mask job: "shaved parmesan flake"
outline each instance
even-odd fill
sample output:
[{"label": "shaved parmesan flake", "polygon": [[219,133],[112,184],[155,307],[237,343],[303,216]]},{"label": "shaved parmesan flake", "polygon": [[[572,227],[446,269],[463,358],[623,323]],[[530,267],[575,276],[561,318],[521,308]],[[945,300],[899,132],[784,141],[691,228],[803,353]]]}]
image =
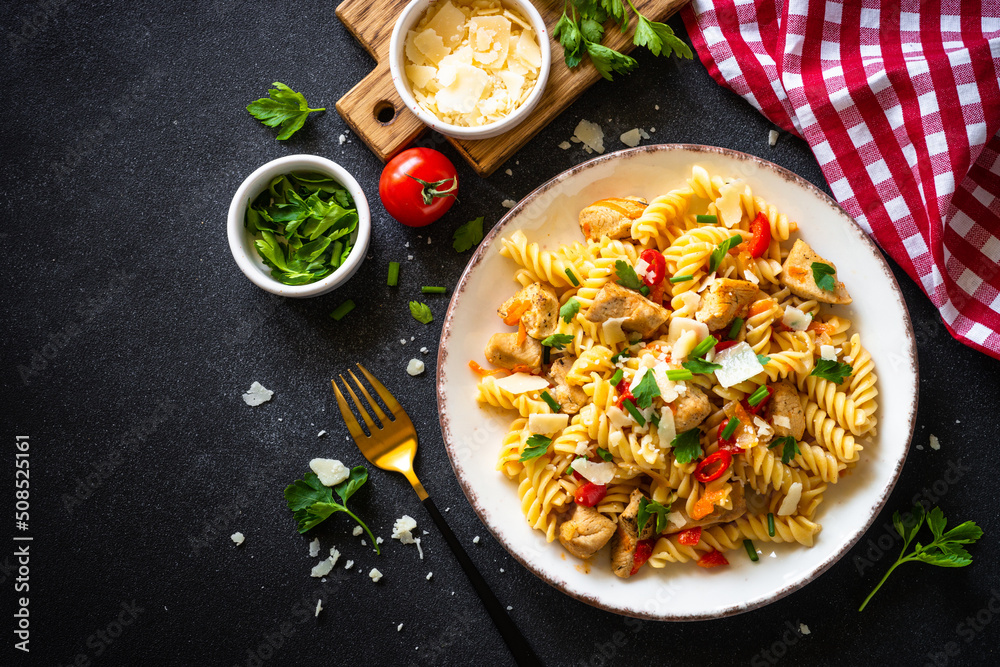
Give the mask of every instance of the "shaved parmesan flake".
[{"label": "shaved parmesan flake", "polygon": [[597,463],[589,461],[585,459],[576,459],[572,464],[573,470],[578,473],[592,483],[606,485],[611,482],[614,477],[616,467],[613,462],[603,462]]},{"label": "shaved parmesan flake", "polygon": [[667,406],[663,406],[660,410],[660,421],[657,430],[660,448],[668,448],[676,436],[676,430],[674,416],[671,408]]},{"label": "shaved parmesan flake", "polygon": [[548,381],[544,378],[526,373],[515,373],[506,377],[500,378],[495,381],[497,387],[512,394],[519,394],[546,389],[549,385]]},{"label": "shaved parmesan flake", "polygon": [[602,332],[607,343],[614,344],[628,340],[627,335],[623,332],[622,324],[629,318],[625,317],[619,318],[611,318],[605,321],[602,325]]},{"label": "shaved parmesan flake", "polygon": [[929,444],[932,450],[940,450],[940,443],[938,437],[932,434],[929,437]]},{"label": "shaved parmesan flake", "polygon": [[568,150],[573,145],[569,142],[567,141],[563,141],[557,146],[561,149],[564,150]]},{"label": "shaved parmesan flake", "polygon": [[582,119],[575,128],[571,141],[583,144],[588,152],[604,153],[604,148],[603,142],[604,134],[600,126],[585,119]]},{"label": "shaved parmesan flake", "polygon": [[837,355],[832,345],[820,345],[820,355],[823,360],[836,361]]},{"label": "shaved parmesan flake", "polygon": [[309,553],[310,557],[314,557],[318,556],[320,549],[320,542],[318,538],[316,538],[310,543],[309,548]]},{"label": "shaved parmesan flake", "polygon": [[333,558],[328,558],[321,561],[311,569],[311,576],[317,578],[326,576],[333,568]]},{"label": "shaved parmesan flake", "polygon": [[326,486],[334,486],[346,480],[350,475],[350,470],[338,460],[330,459],[317,458],[310,461],[309,465],[312,470],[317,476],[322,484]]},{"label": "shaved parmesan flake", "polygon": [[783,324],[795,331],[805,331],[808,327],[811,321],[811,317],[806,313],[797,308],[789,305],[785,310],[782,320]]},{"label": "shaved parmesan flake", "polygon": [[416,529],[417,525],[415,520],[411,517],[404,514],[401,518],[397,519],[394,524],[391,539],[397,539],[403,544],[412,544],[416,541],[411,532]]},{"label": "shaved parmesan flake", "polygon": [[783,500],[777,512],[778,516],[788,516],[794,513],[797,509],[801,497],[803,486],[801,482],[795,482],[790,486],[787,494]]},{"label": "shaved parmesan flake", "polygon": [[742,217],[742,212],[740,196],[741,192],[745,187],[742,181],[735,181],[724,185],[719,189],[720,195],[715,202],[724,225],[728,228],[732,228],[739,223]]},{"label": "shaved parmesan flake", "polygon": [[381,572],[376,568],[371,568],[373,569],[369,572],[369,576],[372,581],[377,583],[383,576]]},{"label": "shaved parmesan flake", "polygon": [[728,388],[753,377],[762,372],[764,369],[752,348],[744,341],[737,344],[718,353],[715,358],[714,363],[721,364],[722,368],[715,370],[716,378],[724,388]]},{"label": "shaved parmesan flake", "polygon": [[744,269],[744,276],[746,280],[756,285],[759,285],[759,280],[755,274],[748,269]]},{"label": "shaved parmesan flake", "polygon": [[679,511],[673,511],[667,514],[667,520],[670,524],[672,528],[678,528],[682,527],[685,523],[685,518],[683,513]]},{"label": "shaved parmesan flake", "polygon": [[237,532],[231,535],[232,541],[238,546],[242,544],[245,539],[244,535],[240,532]]},{"label": "shaved parmesan flake", "polygon": [[634,269],[637,275],[640,279],[644,278],[650,265],[643,259],[639,259],[636,263]]},{"label": "shaved parmesan flake", "polygon": [[674,361],[679,362],[685,359],[698,344],[698,334],[692,330],[686,330],[674,344],[671,351],[671,357]]},{"label": "shaved parmesan flake", "polygon": [[765,421],[758,416],[754,416],[754,423],[757,428],[757,434],[760,439],[768,440],[774,433],[773,428]]},{"label": "shaved parmesan flake", "polygon": [[775,146],[779,137],[779,133],[775,130],[769,130],[768,142],[769,146]]},{"label": "shaved parmesan flake", "polygon": [[425,364],[419,359],[414,358],[409,361],[406,369],[407,373],[412,376],[417,376],[424,372],[425,368]]},{"label": "shaved parmesan flake", "polygon": [[692,331],[696,333],[698,342],[708,337],[709,330],[707,325],[692,318],[680,317],[672,317],[669,324],[667,343],[676,343],[685,331]]},{"label": "shaved parmesan flake", "polygon": [[790,429],[791,425],[789,417],[782,415],[773,415],[773,421],[775,426],[783,428]]},{"label": "shaved parmesan flake", "polygon": [[630,147],[637,147],[641,141],[642,137],[638,128],[635,128],[620,135],[620,140],[626,145]]},{"label": "shaved parmesan flake", "polygon": [[256,406],[268,401],[272,398],[274,392],[265,388],[258,382],[254,381],[247,393],[243,393],[242,397],[245,403],[250,406]]},{"label": "shaved parmesan flake", "polygon": [[559,414],[530,414],[528,420],[528,428],[531,433],[543,435],[552,435],[563,429],[568,425],[569,419],[569,414],[557,413]]}]

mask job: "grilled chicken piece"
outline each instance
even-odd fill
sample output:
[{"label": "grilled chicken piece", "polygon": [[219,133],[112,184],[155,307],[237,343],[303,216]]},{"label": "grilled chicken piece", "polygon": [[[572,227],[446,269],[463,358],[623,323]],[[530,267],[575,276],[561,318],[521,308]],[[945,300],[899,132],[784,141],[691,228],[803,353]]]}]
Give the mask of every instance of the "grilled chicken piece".
[{"label": "grilled chicken piece", "polygon": [[555,399],[560,405],[560,411],[569,414],[576,414],[588,400],[587,395],[582,388],[569,385],[565,378],[577,358],[565,356],[554,361],[551,365],[549,377],[554,386],[552,393]]},{"label": "grilled chicken piece", "polygon": [[622,323],[622,330],[638,332],[646,339],[669,319],[669,311],[663,307],[654,303],[637,292],[622,287],[613,281],[605,284],[595,297],[585,316],[591,322],[604,322],[610,319],[624,317],[628,318]]},{"label": "grilled chicken piece", "polygon": [[579,224],[584,235],[588,240],[599,241],[602,236],[607,236],[611,239],[618,239],[630,237],[633,220],[641,216],[647,205],[645,200],[635,197],[627,198],[611,198],[600,200],[584,208],[579,215]]},{"label": "grilled chicken piece", "polygon": [[706,324],[710,330],[717,330],[729,326],[736,317],[746,317],[750,306],[757,297],[759,290],[757,286],[749,281],[721,278],[714,281],[711,285],[707,294],[703,294],[701,304],[696,314],[696,319]]},{"label": "grilled chicken piece", "polygon": [[[772,395],[768,405],[769,415],[771,419],[776,437],[793,436],[797,441],[802,439],[806,426],[805,418],[798,393],[794,385],[785,379],[777,383],[771,385]],[[784,417],[788,419],[788,426],[777,423],[785,421],[778,417]]]},{"label": "grilled chicken piece", "polygon": [[486,359],[493,365],[512,370],[517,366],[525,366],[533,370],[541,369],[542,357],[542,346],[539,341],[529,336],[519,347],[517,343],[517,333],[495,333],[489,340],[485,349]]},{"label": "grilled chicken piece", "polygon": [[680,526],[670,523],[663,534],[674,534],[695,527],[703,527],[733,521],[744,515],[747,509],[743,485],[736,482],[729,497],[733,505],[732,509],[727,510],[717,506],[711,514],[700,520],[691,519],[683,508],[680,511],[684,521]]},{"label": "grilled chicken piece", "polygon": [[602,548],[610,540],[616,529],[615,523],[592,507],[588,507],[577,504],[572,515],[559,526],[559,541],[571,554],[581,559],[587,559]]},{"label": "grilled chicken piece", "polygon": [[848,293],[844,284],[836,280],[834,275],[835,287],[833,291],[823,290],[817,285],[813,276],[812,267],[813,262],[829,265],[836,271],[836,267],[829,261],[816,254],[808,244],[800,239],[795,242],[782,268],[780,276],[781,281],[795,295],[808,300],[815,300],[826,303],[844,305],[852,303],[852,299]]},{"label": "grilled chicken piece", "polygon": [[506,323],[513,310],[522,306],[525,302],[531,305],[520,317],[520,321],[525,327],[529,336],[536,339],[541,340],[556,332],[560,305],[553,288],[541,284],[536,282],[524,288],[504,303],[498,310],[498,314]]},{"label": "grilled chicken piece", "polygon": [[639,541],[653,536],[656,520],[648,520],[641,534],[638,530],[637,514],[640,502],[644,495],[639,489],[634,489],[631,495],[629,504],[619,516],[616,530],[611,540],[611,558],[613,573],[622,578],[631,577],[635,555]]},{"label": "grilled chicken piece", "polygon": [[711,414],[712,407],[707,396],[697,387],[692,384],[687,383],[687,392],[676,399],[670,406],[674,414],[675,428],[678,434],[688,431],[697,427]]}]

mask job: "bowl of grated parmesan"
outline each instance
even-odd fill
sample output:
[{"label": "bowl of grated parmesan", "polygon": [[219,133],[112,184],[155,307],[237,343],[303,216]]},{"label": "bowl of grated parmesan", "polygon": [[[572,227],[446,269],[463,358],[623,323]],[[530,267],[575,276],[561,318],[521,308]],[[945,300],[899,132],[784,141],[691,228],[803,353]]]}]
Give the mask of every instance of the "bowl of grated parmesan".
[{"label": "bowl of grated parmesan", "polygon": [[444,135],[464,139],[486,139],[509,131],[529,115],[543,96],[550,69],[551,53],[548,32],[543,19],[535,7],[527,0],[413,0],[404,8],[395,25],[390,42],[390,68],[393,82],[406,107],[426,125]]}]

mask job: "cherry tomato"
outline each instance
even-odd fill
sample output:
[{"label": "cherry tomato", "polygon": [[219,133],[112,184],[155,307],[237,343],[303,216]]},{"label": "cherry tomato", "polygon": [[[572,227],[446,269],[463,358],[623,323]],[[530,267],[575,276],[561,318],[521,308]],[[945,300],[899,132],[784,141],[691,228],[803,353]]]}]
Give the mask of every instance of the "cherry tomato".
[{"label": "cherry tomato", "polygon": [[651,288],[657,285],[663,281],[665,275],[666,265],[665,259],[662,253],[653,249],[648,249],[641,252],[640,259],[649,264],[643,281]]},{"label": "cherry tomato", "polygon": [[641,567],[647,562],[651,555],[656,538],[639,541],[637,544],[634,556],[633,565],[630,575],[636,574]]},{"label": "cherry tomato", "polygon": [[705,554],[697,561],[697,565],[706,568],[711,568],[730,564],[721,551],[714,550]]},{"label": "cherry tomato", "polygon": [[694,546],[698,544],[700,540],[702,532],[702,527],[695,527],[677,533],[678,543],[685,546]]},{"label": "cherry tomato", "polygon": [[732,463],[733,457],[731,453],[724,449],[720,449],[707,457],[698,464],[694,473],[695,479],[702,483],[708,483],[721,477]]},{"label": "cherry tomato", "polygon": [[605,496],[607,492],[607,486],[596,484],[592,482],[588,482],[577,488],[574,498],[576,503],[583,506],[592,507],[601,501]]},{"label": "cherry tomato", "polygon": [[402,152],[390,160],[383,170],[379,183],[379,194],[386,211],[400,223],[413,227],[425,226],[439,219],[455,203],[458,184],[455,166],[442,153],[428,148],[413,148]]},{"label": "cherry tomato", "polygon": [[771,241],[771,233],[769,219],[761,211],[751,223],[750,227],[752,234],[752,238],[740,244],[753,257],[757,258],[762,256],[767,250]]}]

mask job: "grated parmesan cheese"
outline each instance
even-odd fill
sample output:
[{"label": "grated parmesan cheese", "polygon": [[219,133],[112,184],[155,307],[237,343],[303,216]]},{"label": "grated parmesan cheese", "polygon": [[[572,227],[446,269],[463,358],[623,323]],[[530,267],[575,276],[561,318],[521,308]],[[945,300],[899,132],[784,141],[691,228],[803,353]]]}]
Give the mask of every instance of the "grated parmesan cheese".
[{"label": "grated parmesan cheese", "polygon": [[796,482],[790,485],[789,489],[778,510],[777,514],[780,516],[788,516],[794,513],[797,509],[802,494],[803,486],[801,482]]},{"label": "grated parmesan cheese", "polygon": [[799,629],[801,634],[803,635],[807,635],[811,634],[811,632],[809,628],[806,624],[802,623],[800,623]]},{"label": "grated parmesan cheese", "polygon": [[566,141],[562,141],[562,142],[558,144],[558,147],[563,150],[568,150],[572,145],[570,142]]},{"label": "grated parmesan cheese", "polygon": [[372,581],[377,583],[383,576],[381,572],[376,568],[371,568],[373,569],[369,572],[369,576]]},{"label": "grated parmesan cheese", "polygon": [[603,153],[605,149],[603,144],[604,134],[602,128],[597,124],[582,118],[575,129],[573,137],[571,137],[571,141],[575,143],[582,143],[587,153],[597,152],[598,153]]},{"label": "grated parmesan cheese", "polygon": [[407,373],[412,376],[416,376],[422,374],[425,369],[425,365],[420,359],[412,358],[409,362],[406,368]]},{"label": "grated parmesan cheese", "polygon": [[779,137],[779,133],[773,129],[769,131],[768,139],[768,143],[771,147],[775,146]]},{"label": "grated parmesan cheese", "polygon": [[245,536],[240,532],[236,532],[231,535],[231,540],[238,546],[242,544],[245,540]]},{"label": "grated parmesan cheese", "polygon": [[480,538],[477,534],[472,540],[474,544],[478,544],[480,540]]},{"label": "grated parmesan cheese", "polygon": [[411,517],[404,514],[401,518],[397,519],[394,524],[391,539],[397,539],[403,544],[412,544],[416,542],[415,538],[413,537],[412,532],[417,526],[416,521]]},{"label": "grated parmesan cheese", "polygon": [[334,563],[334,559],[331,557],[321,561],[311,569],[311,576],[317,578],[326,576],[332,570]]},{"label": "grated parmesan cheese", "polygon": [[317,599],[317,602],[315,610],[314,617],[318,617],[323,608],[321,599]]},{"label": "grated parmesan cheese", "polygon": [[360,536],[364,532],[362,527],[359,525],[354,527],[353,532],[352,531],[353,536]]},{"label": "grated parmesan cheese", "polygon": [[774,415],[773,418],[774,425],[780,427],[788,429],[792,428],[791,427],[790,420],[788,416],[782,415]]},{"label": "grated parmesan cheese", "polygon": [[426,577],[425,579],[429,581],[432,577],[433,576],[433,572],[428,572]]},{"label": "grated parmesan cheese", "polygon": [[316,474],[320,481],[325,486],[334,486],[349,478],[351,472],[339,460],[331,459],[315,458],[310,461],[309,465],[312,471]]},{"label": "grated parmesan cheese", "polygon": [[938,437],[932,434],[929,437],[929,444],[932,450],[940,450],[940,443]]},{"label": "grated parmesan cheese", "polygon": [[320,550],[320,543],[319,538],[315,538],[309,545],[309,557],[318,557]]},{"label": "grated parmesan cheese", "polygon": [[505,208],[509,209],[515,206],[517,202],[513,200],[509,199],[506,199],[502,201],[501,205]]},{"label": "grated parmesan cheese", "polygon": [[641,141],[641,137],[639,129],[635,128],[620,135],[621,142],[630,147],[635,147],[639,145]]},{"label": "grated parmesan cheese", "polygon": [[255,380],[248,391],[242,395],[244,402],[250,406],[256,406],[268,401],[272,398],[274,392],[267,389]]}]

